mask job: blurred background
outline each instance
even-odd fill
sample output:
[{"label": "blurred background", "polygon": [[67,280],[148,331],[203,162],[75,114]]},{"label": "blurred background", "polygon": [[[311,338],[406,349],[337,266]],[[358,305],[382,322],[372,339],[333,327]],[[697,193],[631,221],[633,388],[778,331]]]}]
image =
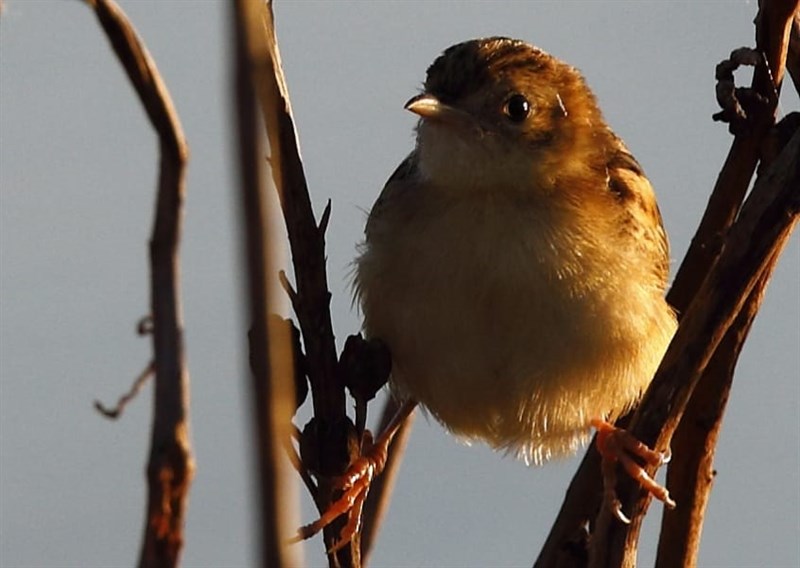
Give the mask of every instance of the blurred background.
[{"label": "blurred background", "polygon": [[[91,407],[95,398],[112,405],[151,358],[150,341],[134,334],[135,323],[148,311],[147,241],[151,230],[157,162],[156,137],[90,9],[80,2],[6,0],[0,28],[0,566],[131,566],[138,557],[145,501],[144,473],[150,432],[151,388],[147,387],[116,423],[104,420]],[[724,125],[714,124],[714,66],[734,48],[753,44],[756,2],[585,2],[278,2],[275,9],[279,38],[311,193],[317,212],[332,198],[327,254],[335,330],[340,341],[360,328],[349,287],[350,266],[369,209],[389,174],[412,147],[414,118],[401,107],[420,87],[426,68],[445,47],[468,38],[500,34],[528,40],[582,69],[612,126],[626,141],[655,185],[677,266],[685,251],[731,141]],[[182,286],[191,387],[192,439],[198,469],[189,501],[184,566],[255,566],[246,346],[232,111],[230,10],[228,2],[123,0],[121,4],[145,40],[171,92],[191,146],[182,257]],[[796,566],[800,551],[800,245],[796,234],[783,256],[740,361],[716,460],[717,476],[703,536],[701,566]],[[389,514],[373,557],[373,566],[530,566],[545,539],[579,458],[533,468],[479,446],[468,447],[446,434],[437,423],[417,419]],[[652,565],[661,505],[652,506],[641,548],[640,565]],[[320,539],[304,544],[306,565],[326,566]],[[787,83],[781,111],[797,110],[797,98]],[[315,517],[310,500],[301,490],[303,522]]]}]

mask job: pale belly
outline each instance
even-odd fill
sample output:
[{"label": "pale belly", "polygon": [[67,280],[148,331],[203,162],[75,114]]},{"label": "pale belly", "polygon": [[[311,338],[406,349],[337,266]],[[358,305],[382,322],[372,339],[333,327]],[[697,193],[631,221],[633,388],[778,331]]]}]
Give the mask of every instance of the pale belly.
[{"label": "pale belly", "polygon": [[393,356],[392,385],[401,394],[416,399],[452,432],[465,438],[484,440],[494,447],[513,450],[537,462],[575,450],[588,435],[590,419],[614,416],[632,405],[647,386],[674,331],[674,318],[659,293],[630,259],[618,254],[599,258],[590,239],[566,237],[511,211],[500,225],[485,221],[488,217],[477,213],[465,227],[462,213],[450,219],[445,215],[395,232],[391,242],[371,244],[359,261],[358,279],[367,334],[386,341]]}]

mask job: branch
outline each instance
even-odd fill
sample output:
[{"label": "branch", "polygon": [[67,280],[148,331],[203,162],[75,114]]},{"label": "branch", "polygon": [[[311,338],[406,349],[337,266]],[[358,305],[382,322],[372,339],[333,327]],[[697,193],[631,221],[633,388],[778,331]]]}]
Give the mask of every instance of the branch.
[{"label": "branch", "polygon": [[[779,89],[769,80],[783,75],[784,34],[770,34],[763,30],[757,31],[759,51],[765,53],[767,65],[754,72],[752,89],[765,95],[772,105],[758,115],[749,135],[736,136],[708,203],[706,211],[668,296],[668,300],[676,309],[680,318],[689,306],[720,252],[725,235],[735,220],[760,155],[761,140],[772,123],[777,102],[775,94]],[[588,526],[600,507],[602,489],[599,467],[600,460],[596,452],[589,450],[571,483],[561,509],[536,562],[536,566],[585,566],[588,560],[586,547]],[[759,26],[771,26],[771,30],[780,29],[775,23],[775,14],[779,12],[788,18],[792,15],[785,1],[779,10],[772,9],[772,16],[759,19]],[[701,381],[700,389],[706,388]]]},{"label": "branch", "polygon": [[147,471],[148,483],[147,516],[139,566],[177,566],[183,542],[183,528],[188,492],[194,469],[189,440],[188,397],[189,378],[184,356],[179,288],[178,253],[182,222],[182,207],[185,191],[185,166],[188,156],[188,149],[173,103],[152,59],[125,15],[112,0],[90,0],[100,23],[134,87],[159,138],[160,166],[155,218],[150,245],[151,277],[151,305],[154,328],[153,333],[155,377],[154,413],[150,453]]},{"label": "branch", "polygon": [[[713,463],[717,443],[737,361],[754,319],[761,305],[765,290],[777,260],[777,254],[771,259],[739,315],[727,333],[695,389],[672,441],[673,459],[667,471],[667,488],[681,506],[673,510],[663,509],[656,565],[662,567],[681,565],[696,565],[703,525],[715,474]],[[771,14],[762,20],[770,25],[757,32],[758,43],[766,54],[767,67],[778,70],[773,78],[776,92],[780,90],[783,64],[782,58],[786,56],[786,65],[793,77],[791,48],[787,51],[786,34],[768,32],[787,27],[779,18],[788,19],[791,27],[790,40],[797,49],[799,15],[796,2],[794,17],[786,13],[787,4],[777,10],[770,5]],[[786,120],[763,139],[759,148],[761,155],[761,172],[787,143],[780,130],[785,126],[792,128],[792,120]],[[757,88],[768,89],[771,85],[767,84]],[[776,145],[779,151],[770,151]],[[795,53],[794,66],[798,62]]]},{"label": "branch", "polygon": [[[308,468],[317,476],[319,502],[326,508],[334,499],[333,479],[344,473],[357,454],[360,445],[349,438],[354,429],[346,414],[344,386],[337,376],[337,354],[330,313],[330,294],[327,283],[325,249],[325,231],[329,214],[328,207],[319,225],[315,220],[298,147],[285,79],[282,71],[271,6],[255,0],[245,3],[253,12],[259,14],[259,31],[254,29],[251,38],[254,48],[250,61],[253,82],[266,127],[270,150],[269,164],[287,228],[297,288],[292,301],[302,334],[307,364],[307,372],[313,395],[314,419],[304,430],[304,442],[301,446],[301,455]],[[359,566],[359,539],[357,535],[350,544],[328,558],[330,566]],[[326,549],[333,547],[344,521],[337,521],[326,527],[324,534]],[[306,435],[314,438],[306,441]]]},{"label": "branch", "polygon": [[792,79],[796,91],[800,96],[800,10],[794,14],[790,35],[789,47],[787,57],[786,67]]},{"label": "branch", "polygon": [[[387,512],[403,455],[412,429],[415,414],[411,414],[398,431],[389,447],[387,460],[383,472],[372,483],[363,509],[361,554],[363,566],[366,566],[375,543],[382,523]],[[383,432],[387,427],[400,408],[400,402],[394,397],[390,396],[383,409],[377,432]]]},{"label": "branch", "polygon": [[[682,321],[655,377],[631,423],[630,431],[635,437],[651,447],[663,450],[667,448],[695,386],[704,372],[721,341],[739,315],[746,300],[755,289],[755,284],[773,264],[785,245],[800,213],[800,130],[798,131],[767,173],[759,179],[725,242],[724,249]],[[632,512],[633,523],[626,525],[615,521],[608,510],[601,511],[592,540],[592,566],[635,566],[638,534],[649,500],[630,479],[625,479],[620,485],[618,494],[626,510]],[[647,468],[650,475],[654,475],[656,468]]]},{"label": "branch", "polygon": [[325,264],[325,247],[324,234],[329,214],[323,215],[323,222],[319,226],[315,220],[298,146],[287,88],[281,65],[271,6],[264,13],[266,50],[261,59],[254,62],[255,84],[266,125],[271,155],[270,160],[272,175],[281,204],[291,248],[299,301],[295,307],[310,365],[309,379],[314,393],[314,413],[318,418],[335,420],[344,415],[344,389],[334,380],[337,357],[329,307],[330,299]]},{"label": "branch", "polygon": [[766,66],[757,66],[754,73],[751,89],[770,102],[769,107],[757,114],[750,133],[736,136],[711,194],[706,210],[685,257],[676,275],[673,286],[668,295],[668,301],[680,314],[686,310],[718,254],[722,237],[734,222],[760,157],[762,140],[774,122],[781,82],[784,73],[788,42],[788,30],[798,4],[797,0],[767,2],[757,18],[758,27],[756,33],[757,52],[764,54]]},{"label": "branch", "polygon": [[279,568],[299,565],[297,551],[286,544],[293,527],[297,524],[294,478],[289,476],[282,455],[285,444],[289,444],[292,431],[291,418],[294,411],[294,378],[290,323],[281,319],[269,317],[270,308],[278,304],[279,293],[276,278],[275,246],[270,244],[270,211],[263,180],[263,144],[258,128],[258,113],[254,87],[256,63],[266,55],[262,25],[263,4],[255,0],[236,0],[232,21],[236,47],[235,54],[236,83],[235,90],[240,163],[240,177],[248,278],[248,293],[252,330],[250,357],[252,369],[252,397],[255,437],[254,447],[258,457],[258,483],[260,502],[260,529],[261,565]]},{"label": "branch", "polygon": [[713,465],[716,447],[732,383],[735,366],[754,319],[761,305],[767,285],[778,257],[773,257],[755,286],[738,317],[729,329],[710,362],[700,382],[694,391],[672,441],[673,457],[667,473],[667,485],[671,495],[680,506],[673,509],[664,507],[656,563],[656,568],[668,568],[672,566],[696,566],[705,513],[716,472]]}]

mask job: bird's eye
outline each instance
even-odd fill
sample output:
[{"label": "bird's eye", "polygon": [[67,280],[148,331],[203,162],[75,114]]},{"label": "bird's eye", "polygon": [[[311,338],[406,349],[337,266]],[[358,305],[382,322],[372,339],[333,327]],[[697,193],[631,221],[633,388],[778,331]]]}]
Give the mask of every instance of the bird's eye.
[{"label": "bird's eye", "polygon": [[524,121],[528,116],[530,112],[531,106],[528,100],[522,94],[514,94],[505,102],[503,109],[504,114],[508,117],[511,122],[520,123]]}]

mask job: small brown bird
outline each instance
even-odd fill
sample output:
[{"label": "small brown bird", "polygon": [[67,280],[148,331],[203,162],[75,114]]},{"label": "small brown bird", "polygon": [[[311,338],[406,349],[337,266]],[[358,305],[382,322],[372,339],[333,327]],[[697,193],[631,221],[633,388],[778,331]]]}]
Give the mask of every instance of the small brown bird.
[{"label": "small brown bird", "polygon": [[[597,425],[606,449],[632,445],[608,441],[620,433],[607,423],[631,408],[645,391],[676,329],[676,318],[664,298],[669,266],[668,245],[653,190],[641,167],[605,122],[592,93],[576,69],[524,41],[495,37],[468,41],[449,48],[429,67],[423,93],[411,99],[405,107],[420,116],[415,148],[392,175],[368,217],[365,242],[357,260],[356,287],[367,335],[385,341],[393,357],[391,388],[407,402],[405,412],[418,402],[455,435],[516,453],[537,464],[577,451]],[[650,480],[645,485],[664,501],[671,503],[665,490]],[[635,463],[619,449],[611,458],[635,468]],[[633,452],[650,461],[661,457],[645,448]],[[382,459],[365,461],[380,468]]]}]

